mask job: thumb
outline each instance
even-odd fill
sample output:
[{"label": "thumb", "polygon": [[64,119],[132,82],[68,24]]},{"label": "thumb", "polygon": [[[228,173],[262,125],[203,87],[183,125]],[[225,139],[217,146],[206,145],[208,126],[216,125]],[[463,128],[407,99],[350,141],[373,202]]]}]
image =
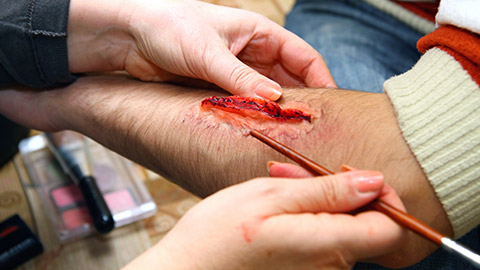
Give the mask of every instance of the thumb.
[{"label": "thumb", "polygon": [[272,80],[266,77],[242,62],[227,49],[219,56],[217,56],[212,67],[208,69],[210,81],[231,93],[235,95],[246,96],[255,96],[260,97],[274,101],[279,99],[282,95],[283,91],[280,85]]},{"label": "thumb", "polygon": [[[258,237],[265,237],[276,247],[292,247],[293,252],[300,246],[319,255],[326,256],[333,251],[334,258],[343,258],[351,262],[362,259],[378,256],[392,252],[401,246],[407,232],[387,216],[377,211],[365,211],[354,215],[342,214],[359,208],[381,195],[384,189],[383,177],[381,173],[376,171],[353,171],[324,177],[291,181],[288,185],[281,187],[289,190],[289,201],[277,195],[279,211],[264,221],[257,233]],[[393,189],[388,189],[389,194],[397,199],[394,207],[404,208]],[[274,241],[279,238],[283,241]],[[337,250],[342,252],[337,254]]]},{"label": "thumb", "polygon": [[320,177],[291,181],[292,180],[283,182],[282,191],[283,196],[278,196],[278,203],[279,211],[284,213],[325,212],[335,213],[351,211],[363,206],[380,196],[384,185],[383,176],[379,171],[355,171]]}]

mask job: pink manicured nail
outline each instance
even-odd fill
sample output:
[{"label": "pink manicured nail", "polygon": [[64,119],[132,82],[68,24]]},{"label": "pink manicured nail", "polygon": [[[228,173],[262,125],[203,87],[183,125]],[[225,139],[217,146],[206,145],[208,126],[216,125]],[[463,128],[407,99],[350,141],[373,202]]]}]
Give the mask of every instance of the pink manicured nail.
[{"label": "pink manicured nail", "polygon": [[274,165],[278,163],[279,162],[273,161],[268,161],[267,166],[269,169]]},{"label": "pink manicured nail", "polygon": [[353,167],[343,164],[341,166],[341,171],[343,172],[354,171],[355,169]]},{"label": "pink manicured nail", "polygon": [[267,166],[267,170],[270,171],[270,169],[273,165],[280,164],[280,162],[274,161],[268,161]]},{"label": "pink manicured nail", "polygon": [[378,191],[382,188],[384,184],[383,180],[383,176],[380,172],[372,171],[357,171],[361,174],[360,175],[355,177],[355,186],[357,190],[358,191],[362,193],[377,191]]},{"label": "pink manicured nail", "polygon": [[338,87],[334,84],[330,83],[329,82],[326,86],[326,88],[330,88],[334,89]]},{"label": "pink manicured nail", "polygon": [[278,100],[281,97],[282,93],[280,86],[278,84],[278,88],[274,87],[272,83],[265,82],[258,85],[255,91],[256,95],[274,101]]}]

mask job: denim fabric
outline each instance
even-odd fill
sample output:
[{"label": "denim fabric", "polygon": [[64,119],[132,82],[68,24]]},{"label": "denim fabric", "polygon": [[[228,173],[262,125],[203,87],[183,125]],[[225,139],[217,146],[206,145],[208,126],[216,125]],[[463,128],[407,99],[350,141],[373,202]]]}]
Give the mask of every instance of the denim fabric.
[{"label": "denim fabric", "polygon": [[66,30],[68,20],[69,0],[3,0],[0,15],[0,83],[11,83],[15,82],[34,87],[45,87],[72,82],[76,78],[69,73]]},{"label": "denim fabric", "polygon": [[[416,48],[416,42],[422,35],[416,32],[406,25],[373,7],[361,1],[355,0],[298,0],[286,19],[285,27],[304,39],[322,54],[339,88],[352,89],[373,92],[382,92],[384,81],[391,77],[402,73],[408,70],[416,63],[420,56]],[[477,269],[457,255],[440,248],[434,253],[420,262],[406,269],[412,270],[421,269]],[[479,239],[479,227],[473,230],[457,241],[463,245],[477,252],[480,250]],[[373,264],[358,263],[354,269],[386,269]]]},{"label": "denim fabric", "polygon": [[322,54],[339,88],[352,89],[373,92],[382,92],[384,81],[392,76],[400,74],[410,69],[421,56],[416,48],[416,42],[422,35],[416,32],[404,24],[362,1],[354,0],[349,1],[335,0],[299,0],[287,16],[285,27],[300,36]]}]

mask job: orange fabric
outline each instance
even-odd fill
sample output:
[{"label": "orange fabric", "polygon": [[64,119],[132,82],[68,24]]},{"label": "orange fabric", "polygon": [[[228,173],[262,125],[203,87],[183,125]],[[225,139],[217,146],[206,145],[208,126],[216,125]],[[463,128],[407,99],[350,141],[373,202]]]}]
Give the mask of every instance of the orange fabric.
[{"label": "orange fabric", "polygon": [[417,44],[417,46],[420,52],[424,53],[429,49],[433,47],[437,47],[447,52],[455,58],[470,75],[475,82],[480,86],[480,35],[473,33],[469,31],[452,26],[442,26],[431,33],[421,38]]},{"label": "orange fabric", "polygon": [[439,1],[436,1],[436,3],[428,3],[408,2],[396,1],[394,2],[406,9],[430,21],[434,22],[435,20],[435,16],[438,10]]}]

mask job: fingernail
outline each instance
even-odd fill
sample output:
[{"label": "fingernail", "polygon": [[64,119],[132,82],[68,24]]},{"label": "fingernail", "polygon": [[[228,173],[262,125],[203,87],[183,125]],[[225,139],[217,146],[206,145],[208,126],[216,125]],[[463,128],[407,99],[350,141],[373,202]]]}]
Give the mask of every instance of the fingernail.
[{"label": "fingernail", "polygon": [[267,170],[270,171],[270,168],[274,165],[279,164],[279,162],[273,161],[268,161],[267,166]]},{"label": "fingernail", "polygon": [[362,174],[361,175],[361,176],[356,177],[355,182],[355,187],[360,193],[364,193],[378,191],[382,188],[384,184],[383,180],[383,176],[380,172],[374,171],[355,171]]},{"label": "fingernail", "polygon": [[[261,97],[274,101],[278,100],[281,97],[282,93],[281,86],[275,83],[269,82],[263,82],[257,86],[255,90],[255,94]],[[275,84],[276,84],[276,88],[275,85]]]},{"label": "fingernail", "polygon": [[333,89],[338,87],[334,84],[330,83],[329,83],[326,85],[326,88],[332,88]]},{"label": "fingernail", "polygon": [[341,166],[341,171],[343,172],[354,171],[355,169],[353,167],[343,164]]}]

